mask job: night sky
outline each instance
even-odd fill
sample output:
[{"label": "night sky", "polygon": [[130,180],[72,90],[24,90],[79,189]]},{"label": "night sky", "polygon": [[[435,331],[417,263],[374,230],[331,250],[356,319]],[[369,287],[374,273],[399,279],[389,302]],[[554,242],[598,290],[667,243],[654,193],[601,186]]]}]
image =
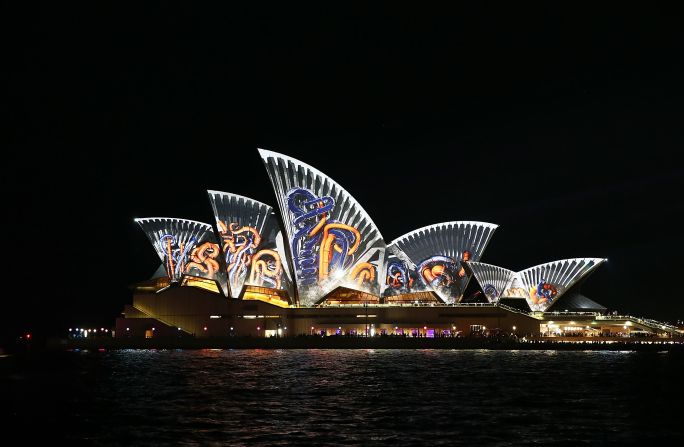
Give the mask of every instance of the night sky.
[{"label": "night sky", "polygon": [[72,325],[110,325],[131,297],[129,284],[148,278],[161,263],[142,231],[133,222],[134,217],[167,216],[214,222],[205,189],[233,192],[277,206],[270,183],[257,151],[257,146],[290,155],[323,171],[347,189],[373,218],[387,241],[419,227],[449,220],[478,220],[500,224],[482,260],[516,270],[558,259],[574,257],[606,257],[610,260],[587,281],[582,293],[614,310],[671,321],[684,317],[684,301],[679,286],[684,248],[681,223],[684,170],[678,158],[683,142],[683,31],[681,15],[645,2],[634,9],[595,8],[521,9],[519,5],[482,6],[473,3],[451,10],[367,6],[362,9],[244,10],[225,2],[220,10],[204,5],[105,6],[99,3],[77,7],[53,4],[30,10],[12,6],[2,14],[5,29],[14,29],[5,42],[6,92],[2,173],[5,245],[2,333],[57,333]]}]

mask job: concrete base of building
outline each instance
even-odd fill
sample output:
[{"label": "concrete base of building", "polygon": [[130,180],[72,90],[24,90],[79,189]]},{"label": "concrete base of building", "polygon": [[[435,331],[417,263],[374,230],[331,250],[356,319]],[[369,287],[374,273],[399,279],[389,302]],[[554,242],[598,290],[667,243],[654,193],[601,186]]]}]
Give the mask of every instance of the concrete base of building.
[{"label": "concrete base of building", "polygon": [[126,306],[122,317],[116,320],[115,338],[151,338],[168,337],[219,338],[223,337],[286,338],[301,336],[350,336],[354,337],[393,336],[404,338],[449,338],[479,336],[504,336],[533,337],[539,334],[539,320],[521,312],[491,304],[465,305],[347,305],[312,307],[281,307],[263,301],[228,299],[201,289],[189,287],[176,287],[157,293],[134,293],[132,305]]}]

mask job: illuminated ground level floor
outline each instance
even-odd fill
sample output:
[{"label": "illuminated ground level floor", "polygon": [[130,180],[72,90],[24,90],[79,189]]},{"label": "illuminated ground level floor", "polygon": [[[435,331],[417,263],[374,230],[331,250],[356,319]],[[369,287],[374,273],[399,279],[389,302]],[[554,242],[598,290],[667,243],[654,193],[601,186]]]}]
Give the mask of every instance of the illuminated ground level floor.
[{"label": "illuminated ground level floor", "polygon": [[477,304],[448,306],[431,303],[426,305],[404,304],[377,305],[350,304],[303,308],[285,306],[268,297],[261,299],[227,299],[213,293],[194,287],[173,287],[159,293],[134,292],[132,304],[125,307],[122,317],[117,319],[114,333],[116,338],[205,337],[292,337],[305,335],[361,337],[372,336],[396,336],[410,338],[472,337],[499,335],[523,337],[652,337],[674,335],[674,328],[652,321],[623,316],[565,312],[549,314],[530,314],[511,307],[488,304]]},{"label": "illuminated ground level floor", "polygon": [[490,334],[494,332],[501,332],[532,336],[539,335],[539,320],[513,309],[490,305],[448,306],[407,304],[403,305],[380,305],[374,304],[334,305],[306,308],[280,306],[264,300],[245,300],[227,299],[201,289],[188,287],[174,287],[159,293],[134,293],[132,305],[126,306],[122,317],[116,320],[115,337],[158,337],[183,334],[199,337],[249,336],[254,337],[292,337],[303,335],[369,336],[392,335],[407,337],[448,337]]}]

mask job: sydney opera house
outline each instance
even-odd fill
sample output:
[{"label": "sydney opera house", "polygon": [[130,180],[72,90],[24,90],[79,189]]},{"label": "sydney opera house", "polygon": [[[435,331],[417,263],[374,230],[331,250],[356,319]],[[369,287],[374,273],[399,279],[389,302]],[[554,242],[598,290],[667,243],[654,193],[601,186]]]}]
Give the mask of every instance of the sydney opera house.
[{"label": "sydney opera house", "polygon": [[517,271],[481,262],[488,244],[498,227],[493,223],[461,221],[438,223],[412,231],[388,243],[369,215],[347,191],[322,172],[296,159],[263,149],[259,151],[276,195],[277,211],[271,206],[234,193],[207,191],[216,222],[212,224],[177,218],[153,217],[136,219],[162,261],[152,278],[133,285],[133,299],[116,323],[116,336],[147,337],[186,335],[197,337],[331,335],[434,337],[470,336],[500,332],[530,336],[576,334],[594,336],[667,333],[668,327],[653,321],[606,314],[606,308],[581,294],[581,284],[607,260],[592,257],[557,260]]}]

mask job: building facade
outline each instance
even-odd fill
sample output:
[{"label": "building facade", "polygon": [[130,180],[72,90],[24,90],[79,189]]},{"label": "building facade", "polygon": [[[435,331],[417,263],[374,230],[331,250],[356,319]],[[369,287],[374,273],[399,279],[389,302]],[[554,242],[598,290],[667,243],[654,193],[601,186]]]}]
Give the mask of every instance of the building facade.
[{"label": "building facade", "polygon": [[[445,222],[417,229],[387,244],[371,217],[345,189],[317,169],[291,157],[259,149],[275,193],[277,208],[236,194],[211,190],[207,192],[216,222],[212,224],[183,219],[159,217],[136,219],[160,258],[161,265],[154,277],[133,285],[133,301],[117,321],[116,336],[155,337],[183,334],[197,337],[313,335],[443,337],[483,335],[498,333],[529,336],[558,334],[558,328],[582,328],[599,328],[599,333],[606,334],[595,321],[607,309],[580,294],[581,285],[606,259],[597,258],[575,258],[546,263],[517,272],[480,261],[498,226],[494,224],[470,221]],[[575,317],[563,325],[555,323],[559,311]],[[473,276],[478,290],[471,296],[464,296]]]}]

